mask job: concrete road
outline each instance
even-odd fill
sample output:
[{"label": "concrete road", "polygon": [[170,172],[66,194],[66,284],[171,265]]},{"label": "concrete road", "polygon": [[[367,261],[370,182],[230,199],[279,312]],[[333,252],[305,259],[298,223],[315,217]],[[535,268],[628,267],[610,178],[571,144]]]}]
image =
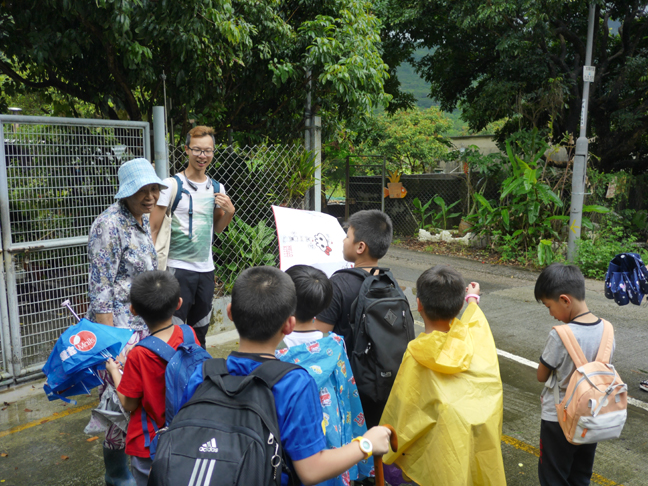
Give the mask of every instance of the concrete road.
[{"label": "concrete road", "polygon": [[[459,258],[445,257],[393,248],[382,262],[391,269],[411,299],[413,307],[415,298],[412,289],[420,273],[431,266],[441,263],[450,264],[459,270],[467,281],[479,281],[483,295],[481,305],[491,325],[500,356],[500,366],[504,389],[504,421],[502,447],[509,486],[537,486],[537,461],[540,419],[539,394],[543,386],[535,379],[535,367],[549,330],[558,323],[550,317],[547,310],[533,299],[533,287],[537,274],[509,267],[490,265]],[[97,402],[96,396],[81,397],[76,407],[57,402],[46,402],[41,381],[0,393],[0,403],[7,402],[0,411],[0,485],[103,485],[102,436],[95,440],[83,433],[91,409]],[[599,444],[592,483],[607,486],[621,485],[632,486],[648,485],[648,394],[639,390],[637,382],[648,377],[648,352],[645,348],[648,310],[645,306],[618,307],[604,297],[601,282],[587,281],[587,303],[594,313],[611,321],[616,329],[616,349],[614,361],[621,376],[628,384],[634,405],[629,406],[629,417],[621,439]],[[234,332],[225,335],[208,337],[212,356],[226,356],[236,345]]]},{"label": "concrete road", "polygon": [[[504,390],[503,452],[508,484],[514,486],[538,486],[537,466],[540,420],[540,406],[539,397],[543,384],[537,382],[535,368],[551,327],[560,323],[552,319],[545,307],[534,300],[533,291],[538,273],[505,266],[484,264],[470,260],[410,251],[392,247],[383,262],[385,267],[390,267],[402,287],[415,288],[416,279],[426,269],[437,264],[450,264],[462,273],[466,281],[476,281],[480,283],[483,295],[480,304],[490,323],[497,347],[500,352],[500,367]],[[616,349],[613,361],[620,375],[629,386],[629,394],[636,405],[629,406],[628,420],[620,439],[599,444],[595,461],[593,483],[606,486],[620,485],[631,486],[648,485],[648,394],[637,387],[640,380],[648,378],[648,352],[645,339],[648,334],[648,306],[619,306],[604,297],[602,282],[588,280],[586,298],[589,308],[593,313],[610,321],[615,327]]]}]

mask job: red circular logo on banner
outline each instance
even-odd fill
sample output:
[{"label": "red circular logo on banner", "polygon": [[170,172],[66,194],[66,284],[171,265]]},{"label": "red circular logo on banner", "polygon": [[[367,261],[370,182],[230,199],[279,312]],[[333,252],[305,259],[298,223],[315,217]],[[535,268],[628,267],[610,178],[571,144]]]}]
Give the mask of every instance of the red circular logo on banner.
[{"label": "red circular logo on banner", "polygon": [[91,350],[95,345],[97,341],[95,334],[90,331],[84,330],[70,337],[70,343],[78,350],[83,352]]}]

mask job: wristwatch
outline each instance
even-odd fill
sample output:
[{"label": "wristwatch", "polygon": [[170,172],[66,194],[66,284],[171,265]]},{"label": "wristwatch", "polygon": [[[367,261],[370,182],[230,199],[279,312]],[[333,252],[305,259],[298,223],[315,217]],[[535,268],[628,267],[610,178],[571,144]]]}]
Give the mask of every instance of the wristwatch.
[{"label": "wristwatch", "polygon": [[353,439],[352,442],[358,441],[361,450],[365,455],[365,460],[372,456],[373,448],[372,442],[368,439],[364,437],[360,436]]}]

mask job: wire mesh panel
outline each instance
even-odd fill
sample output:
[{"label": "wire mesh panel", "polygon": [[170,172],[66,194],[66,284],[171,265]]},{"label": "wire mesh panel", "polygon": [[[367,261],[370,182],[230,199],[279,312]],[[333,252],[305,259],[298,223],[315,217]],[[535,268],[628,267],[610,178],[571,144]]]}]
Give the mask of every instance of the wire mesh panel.
[{"label": "wire mesh panel", "polygon": [[121,163],[136,157],[145,157],[143,127],[95,126],[73,124],[49,124],[45,119],[41,122],[3,123],[5,156],[9,191],[9,214],[11,225],[12,244],[64,238],[87,236],[90,226],[96,217],[113,202],[118,188],[117,172]]},{"label": "wire mesh panel", "polygon": [[[447,211],[447,215],[457,213],[461,214],[443,222],[440,206],[433,202],[429,206],[427,212],[431,213],[422,224],[433,224],[437,227],[447,226],[447,230],[458,225],[462,214],[466,214],[466,200],[467,188],[464,174],[419,174],[419,175],[402,175],[400,181],[407,192],[406,197],[402,198],[385,197],[385,211],[392,220],[395,235],[412,236],[420,226],[421,216],[416,210],[412,202],[416,197],[424,205],[437,196],[442,198],[446,208],[456,204]],[[368,209],[381,209],[380,197],[384,197],[382,183],[382,177],[378,175],[349,177],[349,214]]]},{"label": "wire mesh panel", "polygon": [[13,261],[16,273],[18,301],[20,321],[22,356],[22,366],[27,367],[44,362],[47,358],[56,340],[65,329],[77,321],[68,310],[59,306],[63,300],[69,299],[76,313],[83,316],[88,309],[88,273],[87,244],[72,247],[23,252],[16,254]]},{"label": "wire mesh panel", "polygon": [[[302,209],[306,209],[304,195],[313,184],[312,157],[301,145],[271,146],[242,147],[217,146],[213,160],[207,170],[207,175],[223,184],[236,209],[235,219],[223,233],[214,237],[214,259],[221,292],[227,293],[231,290],[234,281],[241,271],[252,266],[265,265],[278,265],[278,245],[272,205]],[[179,173],[185,168],[187,161],[183,147],[169,147],[170,174]]]},{"label": "wire mesh panel", "polygon": [[0,218],[3,246],[2,261],[6,275],[6,300],[3,295],[0,305],[3,317],[2,323],[3,371],[7,371],[9,362],[14,378],[39,370],[62,331],[74,322],[68,311],[59,307],[63,300],[70,299],[80,316],[86,313],[88,281],[87,236],[91,225],[98,215],[114,202],[118,186],[118,169],[122,163],[136,157],[150,158],[149,125],[145,122],[9,116],[0,115]]}]

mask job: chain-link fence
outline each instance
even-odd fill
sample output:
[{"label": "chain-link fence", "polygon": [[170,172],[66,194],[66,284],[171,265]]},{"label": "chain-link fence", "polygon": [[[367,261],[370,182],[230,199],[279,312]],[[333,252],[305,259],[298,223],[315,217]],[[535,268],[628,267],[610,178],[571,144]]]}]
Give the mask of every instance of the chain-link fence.
[{"label": "chain-link fence", "polygon": [[[220,281],[219,290],[224,293],[229,292],[237,275],[246,268],[258,265],[278,265],[278,244],[272,206],[276,205],[294,208],[305,209],[304,188],[312,184],[312,177],[301,177],[300,167],[313,163],[309,155],[301,145],[284,146],[263,145],[250,147],[216,146],[214,158],[207,170],[207,175],[223,184],[236,209],[235,219],[221,235],[216,235],[214,242],[214,260],[217,268],[216,273]],[[169,146],[170,175],[181,172],[186,166],[187,158],[183,147]]]},{"label": "chain-link fence", "polygon": [[[458,226],[462,216],[469,214],[473,204],[470,194],[478,192],[488,199],[499,199],[499,185],[497,181],[480,178],[478,174],[470,174],[470,187],[468,183],[468,176],[462,172],[448,174],[444,173],[401,175],[399,181],[407,192],[405,197],[393,197],[389,192],[389,175],[384,172],[383,157],[373,158],[359,156],[348,161],[348,183],[345,183],[345,218],[359,211],[372,209],[383,210],[392,218],[395,236],[413,236],[420,226],[431,225],[436,228],[450,229]],[[417,198],[423,206],[437,197],[442,198],[443,206],[433,201],[423,213],[412,202]],[[458,213],[453,218],[446,217]],[[342,213],[339,209],[335,213]]]},{"label": "chain-link fence", "polygon": [[59,305],[64,300],[69,298],[77,314],[84,315],[88,305],[87,291],[88,285],[87,238],[91,222],[113,202],[118,186],[117,172],[121,163],[136,157],[150,157],[148,124],[144,122],[126,122],[103,120],[86,120],[40,117],[0,116],[0,200],[4,272],[0,276],[0,306],[2,325],[0,336],[2,348],[1,383],[38,371],[48,356],[56,339],[75,319]]}]

